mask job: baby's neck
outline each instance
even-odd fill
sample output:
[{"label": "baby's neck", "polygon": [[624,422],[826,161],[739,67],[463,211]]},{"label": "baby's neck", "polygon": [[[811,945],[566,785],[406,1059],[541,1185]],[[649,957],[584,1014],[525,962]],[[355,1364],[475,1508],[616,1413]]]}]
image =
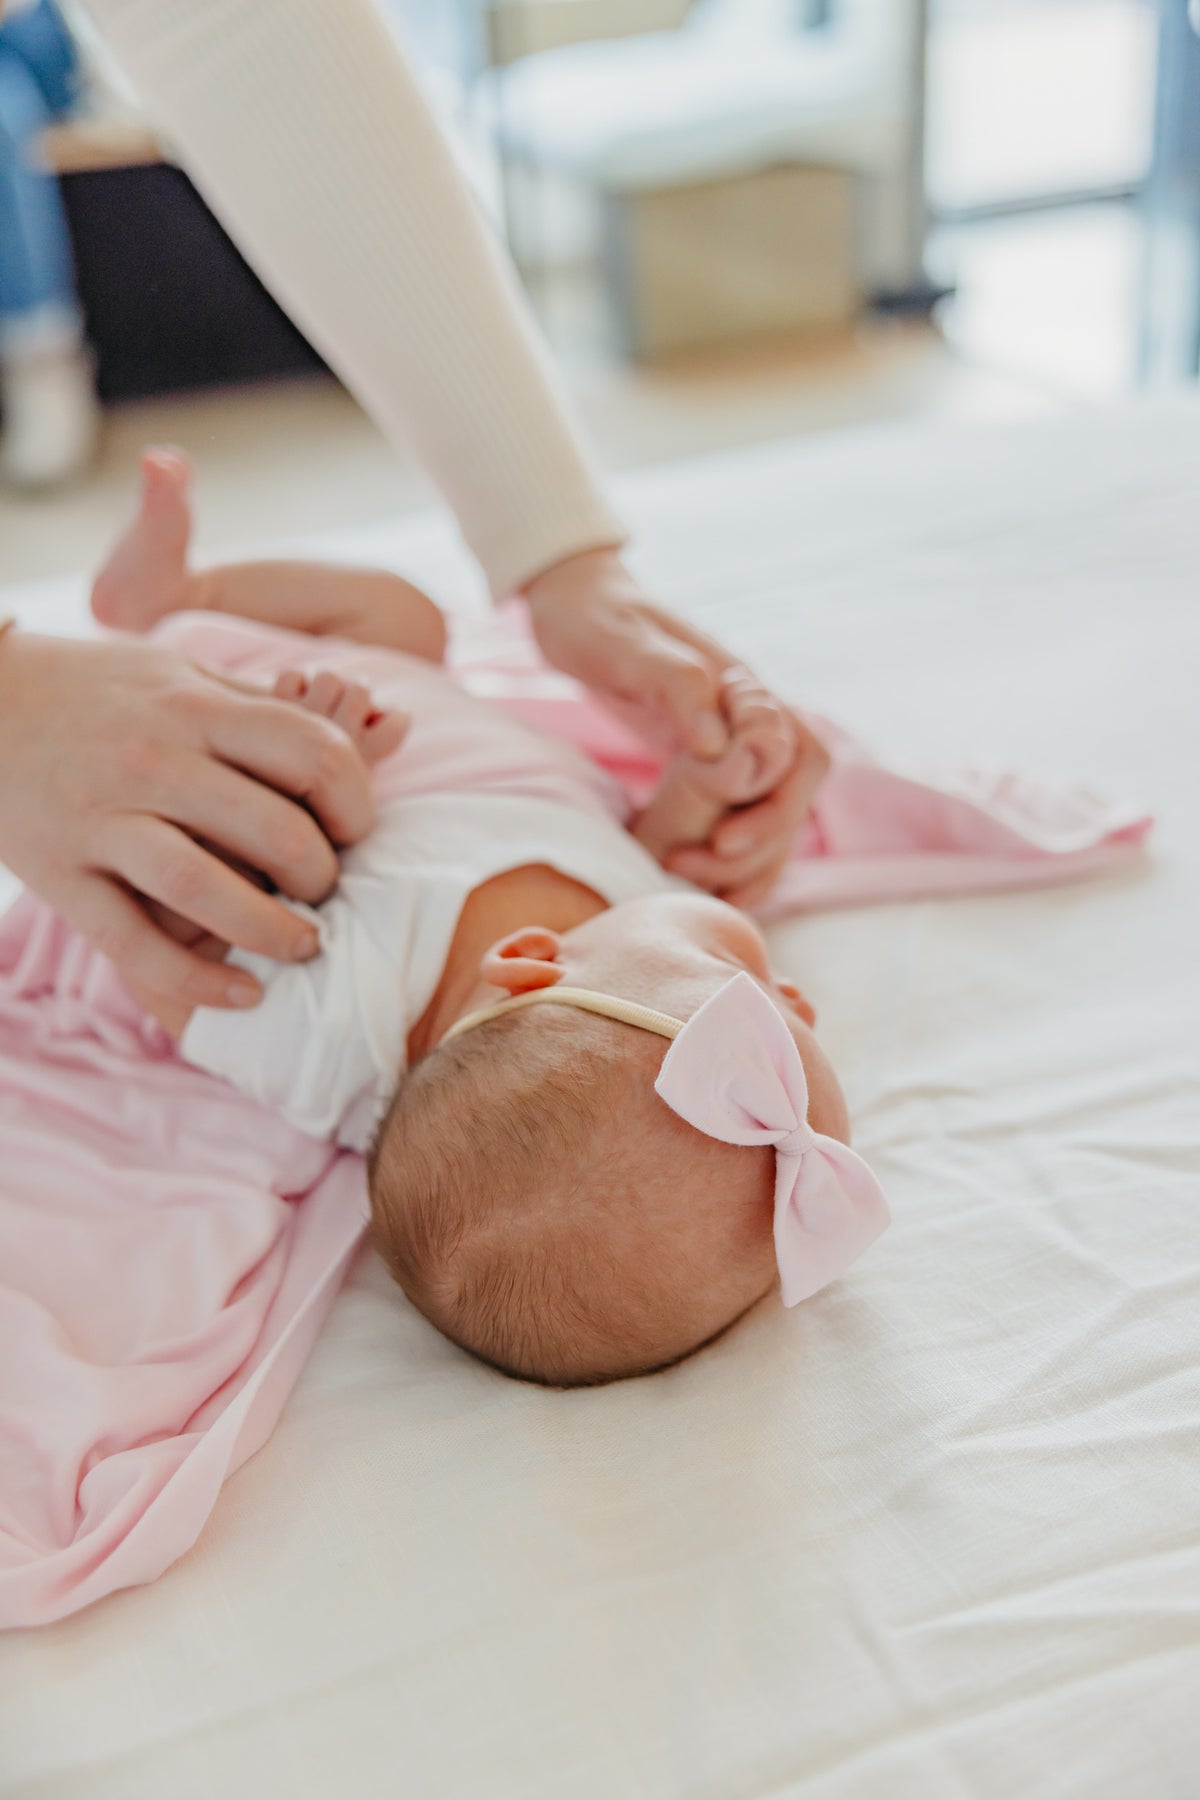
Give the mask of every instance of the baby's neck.
[{"label": "baby's neck", "polygon": [[[411,1064],[431,1050],[481,987],[479,965],[489,946],[512,931],[533,923],[561,933],[608,909],[608,903],[591,889],[545,865],[533,865],[508,871],[488,880],[470,894],[462,910],[441,977],[432,1000],[408,1036],[408,1056]],[[479,994],[478,1005],[501,997],[499,990],[487,989]]]}]

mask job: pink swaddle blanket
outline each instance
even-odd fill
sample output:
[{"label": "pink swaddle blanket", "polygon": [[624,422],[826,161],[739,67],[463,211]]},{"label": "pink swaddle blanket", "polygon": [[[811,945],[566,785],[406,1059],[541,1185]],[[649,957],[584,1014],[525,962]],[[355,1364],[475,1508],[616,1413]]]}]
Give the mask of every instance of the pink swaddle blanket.
[{"label": "pink swaddle blanket", "polygon": [[[877,902],[1053,885],[1099,873],[1142,843],[1153,823],[1150,815],[1118,805],[1082,786],[1040,782],[1011,773],[964,765],[942,775],[910,772],[877,756],[834,722],[806,711],[805,720],[831,753],[831,766],[789,863],[758,915],[766,921],[815,910]],[[542,663],[521,604],[512,603],[500,609],[490,625],[479,625],[456,647],[456,668],[467,690],[494,700],[543,731],[576,744],[615,775],[639,804],[650,794],[662,763],[578,684]]]},{"label": "pink swaddle blanket", "polygon": [[[152,1580],[195,1542],[226,1476],[266,1441],[366,1227],[362,1161],[295,1131],[232,1089],[181,1062],[168,1038],[135,1007],[109,965],[31,896],[22,896],[0,926],[0,1626],[51,1622],[119,1588]],[[834,754],[833,769],[768,912],[1042,883],[1090,873],[1128,854],[1149,829],[1149,818],[1108,807],[1091,795],[969,775],[935,785],[888,770],[823,721],[817,724]],[[513,617],[467,635],[458,662],[464,684],[589,751],[637,794],[653,779],[656,766],[634,739],[568,681],[542,668]],[[294,637],[242,626],[260,674],[296,661]],[[332,644],[326,661],[378,684],[386,652]]]}]

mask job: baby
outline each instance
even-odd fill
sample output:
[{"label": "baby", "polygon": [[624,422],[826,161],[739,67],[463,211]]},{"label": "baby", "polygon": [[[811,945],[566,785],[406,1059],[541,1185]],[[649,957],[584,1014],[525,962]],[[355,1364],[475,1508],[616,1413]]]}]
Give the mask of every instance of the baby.
[{"label": "baby", "polygon": [[558,1386],[592,1384],[660,1369],[712,1341],[775,1285],[790,1306],[840,1274],[888,1223],[876,1179],[849,1147],[845,1103],[800,989],[772,971],[762,933],[748,916],[665,875],[654,856],[705,835],[728,804],[772,789],[796,752],[788,715],[742,671],[723,690],[731,749],[714,765],[679,757],[640,817],[590,759],[470,694],[440,669],[446,626],[431,600],[393,574],[289,563],[188,570],[188,465],[172,451],[145,456],[140,511],[93,588],[93,608],[103,623],[139,631],[187,609],[161,628],[194,657],[334,718],[374,766],[379,819],[371,836],[345,853],[338,890],[314,913],[323,952],[308,965],[279,966],[235,953],[264,983],[264,1002],[250,1014],[177,1010],[142,995],[191,1061],[238,1084],[303,1128],[366,1152],[374,1240],[406,1295],[445,1335],[508,1374]]}]

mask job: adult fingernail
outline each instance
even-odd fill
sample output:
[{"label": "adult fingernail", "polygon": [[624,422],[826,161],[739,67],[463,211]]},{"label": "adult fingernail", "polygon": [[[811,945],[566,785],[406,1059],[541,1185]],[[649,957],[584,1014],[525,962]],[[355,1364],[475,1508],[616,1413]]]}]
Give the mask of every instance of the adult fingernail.
[{"label": "adult fingernail", "polygon": [[303,932],[296,940],[292,953],[293,960],[304,961],[311,959],[317,953],[319,946],[319,938],[316,930],[311,928]]},{"label": "adult fingernail", "polygon": [[229,982],[227,989],[227,997],[233,1006],[241,1008],[249,1008],[258,1004],[261,998],[261,988],[251,978],[237,978]]}]

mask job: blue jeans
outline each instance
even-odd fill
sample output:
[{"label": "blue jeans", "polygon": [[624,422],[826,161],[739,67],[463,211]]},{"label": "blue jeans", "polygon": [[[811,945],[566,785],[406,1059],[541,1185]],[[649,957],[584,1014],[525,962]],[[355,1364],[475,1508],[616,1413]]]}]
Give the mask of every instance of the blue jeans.
[{"label": "blue jeans", "polygon": [[76,91],[77,61],[71,39],[50,0],[40,0],[36,6],[18,12],[0,26],[0,336],[11,335],[25,318],[60,310],[65,321],[77,316],[70,242],[57,181],[36,164],[36,139],[43,127],[69,107]]}]

